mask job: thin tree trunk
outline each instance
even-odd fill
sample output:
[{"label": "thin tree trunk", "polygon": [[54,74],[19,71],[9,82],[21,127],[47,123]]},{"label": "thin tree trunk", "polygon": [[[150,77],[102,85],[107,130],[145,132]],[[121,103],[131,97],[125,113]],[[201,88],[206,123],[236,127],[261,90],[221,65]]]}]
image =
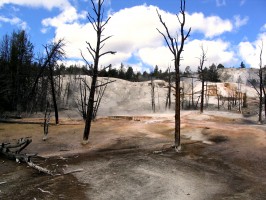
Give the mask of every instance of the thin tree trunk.
[{"label": "thin tree trunk", "polygon": [[57,105],[56,96],[55,87],[54,85],[53,72],[52,66],[49,66],[50,76],[50,80],[52,93],[52,97],[54,109],[55,115],[55,123],[58,124],[59,124],[59,117]]},{"label": "thin tree trunk", "polygon": [[192,109],[195,109],[194,104],[194,85],[193,76],[192,78]]},{"label": "thin tree trunk", "polygon": [[180,122],[181,124],[180,117],[180,82],[179,67],[174,70],[176,70],[175,77],[176,80],[175,81],[176,88],[175,93],[176,93],[175,112],[175,147],[178,148],[179,148],[180,144]]},{"label": "thin tree trunk", "polygon": [[200,112],[203,113],[204,101],[204,85],[205,83],[203,79],[202,81],[202,86],[201,95],[201,99]]},{"label": "thin tree trunk", "polygon": [[98,18],[97,24],[98,22],[97,28],[98,26],[97,33],[97,40],[95,54],[94,61],[93,74],[91,83],[91,87],[87,108],[87,116],[86,121],[83,138],[84,141],[87,141],[89,137],[91,125],[91,123],[93,119],[94,98],[95,96],[96,87],[98,75],[99,54],[100,50],[101,36],[100,22],[100,11],[101,7],[99,3],[98,4],[98,13],[97,20]]},{"label": "thin tree trunk", "polygon": [[262,89],[263,85],[262,74],[262,70],[260,67],[259,74],[260,83],[259,90],[259,123],[262,123],[262,116],[263,100],[263,87]]},{"label": "thin tree trunk", "polygon": [[[102,8],[104,1],[105,0],[98,0],[98,2],[96,6],[93,0],[91,0],[93,7],[94,14],[96,15],[96,18],[92,17],[89,12],[88,17],[88,18],[97,34],[96,49],[92,48],[91,44],[88,42],[86,43],[90,46],[87,48],[93,59],[94,64],[93,66],[92,73],[92,77],[90,93],[87,108],[87,113],[86,122],[84,130],[83,139],[85,141],[87,141],[89,137],[91,127],[91,123],[95,116],[93,115],[94,111],[95,93],[97,85],[98,71],[99,60],[101,56],[108,54],[114,54],[117,52],[109,51],[100,54],[100,50],[104,45],[104,41],[105,41],[111,37],[111,36],[105,37],[107,38],[101,39],[101,38],[104,28],[105,30],[104,26],[109,22],[110,17],[104,22],[102,22],[102,18],[104,13],[104,11]],[[89,64],[87,60],[82,56],[83,58],[87,64]]]},{"label": "thin tree trunk", "polygon": [[[90,94],[87,107],[87,115],[85,127],[84,131],[83,140],[86,141],[88,140],[90,132],[91,124],[91,123],[93,119],[93,115],[94,101],[95,91],[96,87],[97,77],[96,75],[93,75],[92,79],[91,86]],[[95,68],[94,69],[95,71]]]}]

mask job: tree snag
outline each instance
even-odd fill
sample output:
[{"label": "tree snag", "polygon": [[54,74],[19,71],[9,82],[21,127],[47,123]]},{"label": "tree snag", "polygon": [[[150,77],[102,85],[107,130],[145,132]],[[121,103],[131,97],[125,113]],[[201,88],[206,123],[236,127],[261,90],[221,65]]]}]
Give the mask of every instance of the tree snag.
[{"label": "tree snag", "polygon": [[207,77],[207,72],[205,71],[208,71],[204,68],[204,64],[207,59],[206,58],[206,54],[207,54],[205,50],[204,49],[203,45],[201,45],[201,50],[202,52],[200,58],[199,57],[200,64],[198,68],[199,77],[201,81],[202,85],[201,83],[201,97],[200,112],[203,113],[204,101],[204,94],[205,86],[205,82],[207,78],[206,75]]},{"label": "tree snag", "polygon": [[179,22],[180,26],[180,33],[181,35],[180,42],[178,36],[176,38],[172,37],[166,24],[163,20],[157,9],[157,12],[160,22],[163,26],[166,32],[166,34],[162,32],[157,28],[158,32],[162,35],[170,51],[173,55],[174,59],[175,73],[175,94],[176,98],[175,107],[175,141],[174,146],[176,150],[177,151],[181,150],[180,135],[180,122],[181,124],[180,117],[180,69],[181,53],[183,52],[184,44],[187,38],[188,38],[191,31],[191,27],[185,35],[184,27],[185,25],[185,10],[186,2],[185,0],[181,0],[180,3],[180,12],[181,16],[180,17],[177,13],[177,18]]},{"label": "tree snag", "polygon": [[83,137],[84,143],[87,143],[89,137],[91,125],[91,123],[94,117],[93,114],[94,112],[95,94],[97,86],[97,80],[99,72],[98,70],[99,68],[99,61],[102,56],[109,54],[114,54],[117,52],[111,51],[107,51],[102,53],[100,52],[102,48],[103,48],[105,44],[104,42],[110,38],[112,36],[108,36],[104,38],[103,39],[103,32],[105,28],[106,25],[110,19],[110,17],[105,21],[103,21],[103,16],[104,12],[103,7],[104,0],[98,0],[96,5],[95,0],[91,0],[91,3],[93,7],[93,11],[95,15],[95,17],[94,17],[88,13],[88,17],[87,17],[94,29],[97,35],[96,47],[94,49],[91,45],[91,43],[87,42],[86,42],[88,46],[87,49],[93,59],[93,65],[90,65],[88,61],[85,59],[83,55],[82,56],[87,65],[89,65],[92,72],[92,79],[90,88],[90,92],[87,107],[87,113],[84,131]]}]

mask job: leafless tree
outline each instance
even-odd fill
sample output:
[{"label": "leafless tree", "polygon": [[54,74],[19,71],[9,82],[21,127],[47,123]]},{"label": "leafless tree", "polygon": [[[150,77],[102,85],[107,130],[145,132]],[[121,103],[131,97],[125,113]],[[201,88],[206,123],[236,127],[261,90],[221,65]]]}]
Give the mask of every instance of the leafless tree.
[{"label": "leafless tree", "polygon": [[167,84],[168,82],[167,89],[168,90],[167,93],[166,100],[165,109],[167,109],[167,107],[170,111],[171,107],[171,105],[172,101],[171,103],[172,88],[172,83],[171,85],[172,80],[170,67],[168,67],[167,72],[168,77],[167,78]]},{"label": "leafless tree", "polygon": [[81,79],[80,77],[79,87],[79,91],[80,97],[81,98],[77,99],[78,109],[81,114],[83,119],[86,120],[87,115],[86,111],[87,105],[87,89],[86,85],[87,87],[86,79]]},{"label": "leafless tree", "polygon": [[155,102],[155,86],[152,75],[151,77],[151,83],[150,81],[151,89],[151,100],[152,110],[155,114],[156,111]]},{"label": "leafless tree", "polygon": [[36,93],[36,89],[38,85],[39,80],[44,74],[45,69],[48,68],[49,73],[48,77],[49,77],[52,95],[54,109],[56,121],[56,124],[60,123],[59,122],[58,108],[57,107],[56,94],[54,76],[54,69],[57,64],[58,60],[60,60],[64,57],[65,53],[63,49],[65,45],[64,41],[63,39],[59,39],[59,40],[50,44],[44,46],[45,50],[46,56],[40,60],[41,65],[39,73],[36,78],[28,98],[30,101],[33,100]]},{"label": "leafless tree", "polygon": [[201,88],[201,99],[200,108],[200,112],[203,113],[204,101],[204,95],[205,85],[206,77],[206,73],[204,69],[204,64],[207,59],[206,57],[207,53],[202,44],[201,46],[201,56],[199,58],[200,66],[199,64],[198,70],[199,76],[201,80],[202,85]]},{"label": "leafless tree", "polygon": [[[264,97],[264,102],[266,108],[266,100],[266,96],[265,98],[266,93],[263,82],[263,71],[262,62],[263,44],[263,40],[261,43],[261,46],[259,46],[260,50],[260,54],[259,59],[260,60],[259,65],[259,70],[258,75],[259,79],[258,83],[256,80],[248,80],[248,81],[257,92],[259,97],[259,113],[258,122],[261,123],[262,123],[262,119],[263,101],[263,95]],[[265,107],[265,116],[266,114],[266,109]],[[257,86],[258,84],[258,88]]]},{"label": "leafless tree", "polygon": [[181,150],[180,135],[180,82],[180,65],[181,57],[186,39],[188,38],[191,31],[191,27],[186,34],[184,29],[186,20],[185,14],[186,2],[185,0],[181,0],[180,3],[180,15],[177,14],[177,18],[179,22],[180,26],[180,42],[178,35],[176,37],[172,37],[166,24],[163,20],[157,9],[157,13],[160,21],[164,28],[166,33],[161,32],[157,27],[158,32],[162,35],[170,51],[173,55],[174,59],[175,73],[175,94],[176,98],[175,107],[175,144],[174,144],[176,151]]},{"label": "leafless tree", "polygon": [[58,63],[56,62],[61,59],[62,59],[62,57],[65,53],[64,54],[63,46],[65,45],[63,39],[61,39],[57,42],[55,42],[49,45],[47,45],[45,46],[46,56],[48,58],[54,50],[55,47],[58,47],[51,58],[48,61],[49,76],[51,87],[52,98],[55,115],[55,120],[56,124],[59,124],[59,118],[57,102],[55,84],[54,77],[54,73],[55,67]]},{"label": "leafless tree", "polygon": [[43,128],[44,126],[44,135],[43,140],[45,141],[47,138],[49,128],[50,120],[50,116],[51,110],[49,101],[48,100],[45,112],[44,121]]},{"label": "leafless tree", "polygon": [[263,74],[262,61],[263,45],[263,41],[261,41],[260,51],[260,55],[259,60],[260,58],[259,67],[259,123],[262,123],[262,117],[263,101],[263,94],[264,96],[264,100],[265,98],[265,90],[263,82]]},{"label": "leafless tree", "polygon": [[98,0],[96,4],[94,0],[90,0],[93,7],[93,13],[95,14],[91,15],[92,14],[88,13],[88,19],[93,27],[95,31],[97,36],[96,47],[92,47],[91,43],[90,42],[86,42],[88,46],[87,49],[91,56],[93,60],[93,65],[90,64],[81,53],[82,56],[87,65],[90,66],[90,69],[92,73],[92,79],[90,88],[90,92],[87,107],[87,114],[85,126],[84,130],[83,139],[85,142],[88,140],[90,132],[91,124],[95,107],[94,105],[95,101],[95,96],[96,88],[99,87],[106,85],[108,82],[103,84],[97,85],[97,81],[99,69],[99,61],[102,56],[109,54],[113,54],[117,53],[113,51],[108,51],[101,53],[101,51],[105,44],[105,41],[109,39],[112,36],[103,37],[103,31],[105,30],[105,26],[106,26],[110,19],[110,17],[105,21],[103,21],[104,14],[103,3],[104,5],[104,0]]}]

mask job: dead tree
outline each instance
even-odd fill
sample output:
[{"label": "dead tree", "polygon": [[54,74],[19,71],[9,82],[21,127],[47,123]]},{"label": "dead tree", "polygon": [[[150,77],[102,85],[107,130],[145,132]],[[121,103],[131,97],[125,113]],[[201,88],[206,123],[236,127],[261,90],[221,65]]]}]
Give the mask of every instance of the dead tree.
[{"label": "dead tree", "polygon": [[168,77],[167,78],[168,85],[167,86],[167,91],[168,89],[166,99],[165,109],[167,109],[167,107],[170,111],[171,107],[171,94],[172,96],[171,91],[172,93],[171,75],[170,67],[168,67],[167,72]]},{"label": "dead tree", "polygon": [[[80,80],[79,85],[79,90],[80,96],[77,100],[77,103],[78,109],[82,116],[85,121],[87,117],[87,111],[86,111],[88,99],[88,97],[87,93],[90,92],[91,89],[87,82],[86,78],[77,78]],[[98,110],[100,106],[101,102],[105,92],[108,85],[109,84],[115,82],[115,80],[108,80],[110,79],[109,76],[107,77],[105,77],[100,80],[97,80],[97,85],[95,93],[95,101],[93,111],[93,115],[92,120],[94,120],[97,116]]]},{"label": "dead tree", "polygon": [[179,22],[180,26],[180,33],[181,37],[179,41],[178,35],[176,38],[172,37],[166,24],[163,20],[157,9],[157,11],[158,17],[166,32],[166,34],[162,32],[157,28],[158,32],[162,35],[170,51],[173,55],[174,59],[175,73],[175,94],[176,98],[175,107],[175,144],[174,144],[176,151],[181,150],[180,135],[180,122],[181,124],[180,117],[180,65],[181,57],[186,39],[188,38],[191,31],[191,27],[186,34],[184,30],[185,22],[185,10],[186,2],[185,0],[181,0],[180,3],[180,15],[182,16],[177,15],[177,18]]},{"label": "dead tree", "polygon": [[86,79],[79,78],[79,92],[80,96],[77,100],[77,103],[78,109],[82,116],[83,120],[86,120],[87,114],[86,112],[87,104],[86,102],[88,101],[87,94],[87,88],[88,88],[90,92],[90,89],[86,81]]},{"label": "dead tree", "polygon": [[151,100],[152,110],[155,114],[156,111],[155,102],[155,87],[154,82],[152,76],[151,77],[151,83],[150,81],[151,89]]},{"label": "dead tree", "polygon": [[[263,45],[263,41],[260,47],[260,55],[259,59],[260,59],[259,66],[259,70],[258,74],[259,80],[258,84],[257,81],[255,80],[248,80],[248,81],[256,91],[258,93],[259,99],[259,112],[258,121],[261,125],[262,121],[262,117],[263,103],[263,94],[264,96],[264,101],[266,101],[264,84],[263,83],[263,74],[262,61]],[[266,102],[264,102],[265,106],[266,108]],[[266,111],[265,109],[265,113],[266,115]],[[258,85],[258,88],[257,86]]]},{"label": "dead tree", "polygon": [[115,82],[115,80],[110,81],[109,78],[109,77],[105,78],[101,79],[103,80],[98,80],[97,89],[99,89],[97,93],[97,96],[95,101],[95,105],[93,111],[93,118],[94,120],[97,116],[98,110],[100,106],[101,102],[105,92],[108,85],[109,84]]},{"label": "dead tree", "polygon": [[55,123],[58,124],[59,124],[59,118],[57,102],[55,86],[54,75],[55,66],[59,63],[56,62],[61,59],[65,53],[63,49],[64,44],[65,45],[63,40],[61,39],[57,42],[55,42],[49,45],[46,45],[45,48],[46,54],[48,58],[52,51],[54,51],[54,47],[57,46],[59,46],[58,47],[55,53],[48,62],[49,76],[51,87],[52,98],[55,115]]},{"label": "dead tree", "polygon": [[237,89],[237,93],[236,97],[237,95],[238,105],[238,111],[241,112],[242,112],[242,98],[243,100],[241,89],[242,80],[240,76],[239,77],[237,81],[238,85]]},{"label": "dead tree", "polygon": [[203,113],[204,101],[204,91],[206,78],[207,74],[205,69],[204,66],[205,61],[207,60],[206,57],[207,52],[204,49],[203,45],[201,45],[201,50],[202,52],[200,58],[199,57],[200,64],[198,68],[199,77],[201,81],[202,85],[201,83],[201,97],[200,108],[200,112]]},{"label": "dead tree", "polygon": [[50,104],[51,103],[47,102],[46,110],[45,110],[44,125],[43,123],[44,129],[44,135],[43,139],[44,141],[48,138],[47,137],[49,131],[50,117],[51,110],[50,105]]},{"label": "dead tree", "polygon": [[60,123],[59,122],[58,107],[57,109],[56,95],[54,79],[54,68],[57,63],[58,60],[62,59],[65,54],[63,48],[65,44],[63,39],[59,39],[58,41],[44,46],[46,54],[46,56],[42,59],[41,60],[41,65],[39,73],[35,80],[28,99],[31,101],[33,100],[36,93],[36,90],[39,80],[44,74],[45,69],[48,68],[49,72],[49,77],[52,93],[53,103],[56,121],[56,124]]},{"label": "dead tree", "polygon": [[98,0],[96,5],[95,0],[91,0],[91,3],[93,7],[93,10],[95,17],[88,13],[88,19],[93,27],[95,31],[97,36],[96,46],[97,47],[93,48],[90,42],[86,42],[88,46],[87,49],[91,56],[93,60],[93,65],[90,64],[81,53],[82,56],[87,65],[89,66],[92,73],[92,79],[90,89],[89,99],[87,105],[87,113],[84,131],[83,138],[84,142],[88,141],[89,135],[90,133],[91,123],[93,119],[94,106],[95,100],[95,92],[97,87],[101,86],[97,85],[97,81],[99,70],[99,62],[101,57],[108,54],[113,54],[117,53],[113,51],[108,51],[101,53],[101,51],[105,44],[105,41],[109,39],[112,36],[108,36],[104,38],[103,37],[103,32],[106,26],[110,19],[110,17],[105,21],[103,21],[104,12],[103,7],[104,0]]},{"label": "dead tree", "polygon": [[194,78],[196,77],[191,77],[191,82],[192,86],[191,91],[192,95],[191,93],[192,99],[192,108],[195,109],[194,102],[194,82],[193,78]]},{"label": "dead tree", "polygon": [[[262,123],[262,117],[263,101],[263,93],[264,95],[264,99],[266,98],[265,95],[265,90],[263,82],[263,74],[262,61],[263,45],[263,41],[261,42],[260,51],[260,56],[259,60],[260,58],[259,67],[259,123]],[[266,107],[266,103],[264,106]]]},{"label": "dead tree", "polygon": [[18,142],[14,144],[6,143],[0,143],[0,154],[2,154],[7,157],[7,158],[12,160],[16,160],[17,163],[24,162],[28,164],[28,166],[29,166],[39,171],[50,175],[54,175],[51,171],[45,168],[39,166],[35,164],[30,159],[38,154],[24,154],[20,152],[27,147],[32,141],[30,138],[26,137],[27,138],[22,138],[17,141]]}]

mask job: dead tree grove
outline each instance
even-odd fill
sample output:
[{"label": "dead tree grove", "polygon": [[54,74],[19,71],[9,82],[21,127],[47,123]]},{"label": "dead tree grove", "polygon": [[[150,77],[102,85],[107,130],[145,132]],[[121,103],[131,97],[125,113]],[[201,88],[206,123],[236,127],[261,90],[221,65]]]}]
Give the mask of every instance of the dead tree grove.
[{"label": "dead tree grove", "polygon": [[103,7],[104,1],[105,0],[98,0],[96,4],[94,0],[90,0],[93,7],[93,12],[95,16],[94,16],[89,13],[88,12],[88,17],[87,17],[96,33],[96,47],[92,47],[91,43],[90,42],[86,42],[88,46],[87,49],[91,56],[93,60],[93,64],[92,65],[87,61],[83,55],[82,56],[87,65],[89,66],[92,73],[91,78],[92,76],[92,79],[90,87],[90,92],[88,101],[87,106],[87,113],[84,131],[83,138],[85,144],[88,140],[90,132],[91,124],[92,121],[94,117],[93,114],[95,107],[95,96],[96,88],[99,87],[103,86],[109,83],[109,82],[104,83],[99,85],[99,82],[97,85],[97,81],[99,70],[99,62],[101,57],[108,54],[113,54],[117,53],[113,51],[108,51],[101,53],[101,51],[105,44],[105,41],[109,39],[112,36],[103,37],[103,32],[106,26],[110,19],[110,17],[105,21],[103,21],[104,11]]},{"label": "dead tree grove", "polygon": [[185,0],[181,0],[180,3],[180,15],[176,14],[177,18],[180,25],[180,39],[177,35],[177,37],[172,37],[166,24],[163,20],[157,9],[157,12],[160,22],[163,26],[165,30],[166,33],[161,32],[157,27],[158,32],[162,35],[170,51],[173,55],[174,59],[175,75],[175,94],[176,98],[175,107],[175,141],[174,146],[177,152],[181,150],[180,135],[180,82],[180,65],[181,57],[186,39],[188,38],[191,31],[191,27],[186,34],[184,28],[186,20],[185,11],[186,6],[186,2]]}]

